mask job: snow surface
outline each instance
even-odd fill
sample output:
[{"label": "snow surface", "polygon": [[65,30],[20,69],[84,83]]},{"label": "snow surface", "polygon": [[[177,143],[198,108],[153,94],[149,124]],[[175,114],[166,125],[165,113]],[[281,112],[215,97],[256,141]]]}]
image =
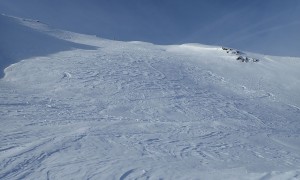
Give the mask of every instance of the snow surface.
[{"label": "snow surface", "polygon": [[129,41],[136,40],[162,44],[200,43],[232,47],[253,52],[275,55],[288,56],[300,56],[300,0],[294,0],[205,0],[25,0],[0,0],[0,12],[10,15],[27,18],[36,19],[49,24],[58,28],[80,33],[95,35],[106,38]]},{"label": "snow surface", "polygon": [[[5,76],[0,82],[0,179],[181,179],[300,179],[300,95],[300,58],[275,57],[246,53],[248,57],[259,58],[259,62],[244,63],[236,60],[236,55],[226,53],[221,47],[190,44],[163,46],[140,42],[124,42],[107,40],[95,37],[53,29],[37,21],[1,16],[0,20],[7,22],[7,26],[16,27],[17,34],[28,32],[34,37],[38,36],[45,37],[45,41],[51,47],[63,47],[44,52],[46,46],[42,46],[29,56],[22,56],[22,61],[11,65],[5,69]],[[18,52],[20,48],[13,39],[10,47],[15,47],[12,53]]]}]

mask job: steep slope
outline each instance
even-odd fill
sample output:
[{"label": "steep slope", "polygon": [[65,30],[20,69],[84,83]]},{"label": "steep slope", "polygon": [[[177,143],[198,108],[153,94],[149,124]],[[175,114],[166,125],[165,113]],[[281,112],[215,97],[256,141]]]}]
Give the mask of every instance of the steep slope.
[{"label": "steep slope", "polygon": [[61,51],[69,50],[75,48],[92,49],[93,47],[85,45],[75,43],[56,38],[47,34],[41,32],[28,27],[23,24],[33,22],[40,23],[36,20],[30,20],[18,18],[9,17],[9,16],[0,15],[0,20],[1,30],[0,37],[1,41],[0,46],[0,78],[2,78],[4,74],[3,73],[4,68],[5,68],[11,64],[30,57],[52,54]]},{"label": "steep slope", "polygon": [[[296,58],[269,57],[255,54],[227,51],[219,47],[190,44],[167,46],[161,46],[139,42],[122,42],[105,40],[100,38],[51,29],[34,21],[27,21],[26,26],[46,35],[74,43],[98,47],[92,50],[74,49],[37,57],[29,58],[5,69],[5,76],[0,82],[0,179],[137,179],[224,179],[286,179],[299,177],[300,162],[299,121],[300,117],[299,84],[299,75],[300,61]],[[237,60],[238,56],[259,59],[258,62],[243,62]]]},{"label": "steep slope", "polygon": [[137,40],[161,44],[193,43],[199,43],[219,45],[224,45],[254,52],[266,54],[290,56],[300,56],[300,41],[299,37],[300,27],[299,21],[300,13],[300,2],[297,0],[288,0],[284,1],[280,0],[254,0],[250,1],[238,0],[201,0],[191,0],[187,1],[177,0],[132,0],[126,1],[112,0],[27,0],[0,0],[0,12],[15,16],[41,20],[58,28],[86,34],[97,35],[105,38],[130,41]]}]

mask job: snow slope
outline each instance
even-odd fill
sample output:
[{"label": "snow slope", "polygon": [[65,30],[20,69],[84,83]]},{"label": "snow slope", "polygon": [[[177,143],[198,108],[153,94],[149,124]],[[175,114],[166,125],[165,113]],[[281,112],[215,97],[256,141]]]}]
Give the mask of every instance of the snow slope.
[{"label": "snow slope", "polygon": [[75,48],[92,49],[93,47],[85,45],[78,44],[49,36],[48,34],[42,33],[26,26],[21,25],[27,21],[31,21],[35,22],[38,20],[30,20],[26,19],[9,17],[9,16],[0,15],[0,19],[1,29],[0,37],[1,41],[0,46],[0,78],[4,77],[3,71],[8,65],[30,57],[37,56],[46,55]]},{"label": "snow slope", "polygon": [[[38,54],[5,68],[5,76],[0,82],[0,179],[224,179],[299,179],[300,173],[300,108],[299,58],[274,57],[248,53],[242,55],[251,58],[258,58],[259,62],[242,62],[236,60],[238,56],[224,51],[221,47],[190,44],[163,46],[140,42],[128,42],[112,41],[90,36],[52,29],[36,21],[15,21],[14,25],[54,39],[86,47],[97,47],[93,49],[66,49],[44,54]],[[41,45],[41,50],[47,47]],[[13,49],[16,53],[20,49]]]},{"label": "snow slope", "polygon": [[15,16],[40,20],[58,28],[80,33],[95,35],[106,38],[113,39],[130,41],[137,40],[161,44],[196,43],[210,44],[228,46],[244,50],[266,54],[289,56],[300,56],[300,24],[299,20],[300,14],[300,0],[253,0],[249,1],[241,0],[200,0],[190,0],[186,1],[180,0],[107,0],[8,0],[0,0],[0,12]]}]

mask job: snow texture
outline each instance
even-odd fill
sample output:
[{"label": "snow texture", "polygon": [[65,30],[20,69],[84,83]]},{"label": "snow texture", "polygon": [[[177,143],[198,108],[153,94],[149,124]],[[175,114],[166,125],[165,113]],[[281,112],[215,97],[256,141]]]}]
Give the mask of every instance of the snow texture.
[{"label": "snow texture", "polygon": [[80,33],[95,35],[105,38],[126,41],[131,41],[136,40],[162,44],[202,43],[214,45],[225,46],[258,53],[285,56],[295,56],[300,57],[300,0],[294,0],[205,0],[93,0],[0,0],[0,12],[9,15],[39,20],[58,28]]},{"label": "snow texture", "polygon": [[[42,48],[32,47],[33,53],[17,56],[20,62],[11,65],[5,69],[5,75],[0,81],[0,179],[186,179],[299,179],[300,175],[300,78],[300,58],[275,57],[249,53],[242,53],[246,57],[258,59],[260,61],[244,63],[236,60],[238,55],[224,51],[221,47],[190,44],[163,46],[140,42],[124,42],[107,40],[91,36],[53,29],[37,21],[1,16],[0,20],[13,28],[16,34],[27,33],[47,44]],[[11,39],[9,49],[14,53],[23,49],[17,41]],[[29,43],[30,37],[21,40],[23,44]],[[4,54],[4,59],[11,54]]]}]

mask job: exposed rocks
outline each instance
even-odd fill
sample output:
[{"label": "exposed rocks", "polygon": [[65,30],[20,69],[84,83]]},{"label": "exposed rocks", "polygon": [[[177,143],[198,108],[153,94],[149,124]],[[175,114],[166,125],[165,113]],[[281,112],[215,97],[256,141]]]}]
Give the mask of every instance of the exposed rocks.
[{"label": "exposed rocks", "polygon": [[238,50],[237,50],[230,48],[222,47],[223,50],[230,54],[241,55],[239,54],[244,54],[244,53]]},{"label": "exposed rocks", "polygon": [[226,51],[226,53],[230,54],[237,55],[236,61],[237,60],[243,62],[247,62],[245,63],[252,62],[259,62],[259,59],[249,57],[244,53],[238,50],[230,48],[222,47],[222,50]]}]

